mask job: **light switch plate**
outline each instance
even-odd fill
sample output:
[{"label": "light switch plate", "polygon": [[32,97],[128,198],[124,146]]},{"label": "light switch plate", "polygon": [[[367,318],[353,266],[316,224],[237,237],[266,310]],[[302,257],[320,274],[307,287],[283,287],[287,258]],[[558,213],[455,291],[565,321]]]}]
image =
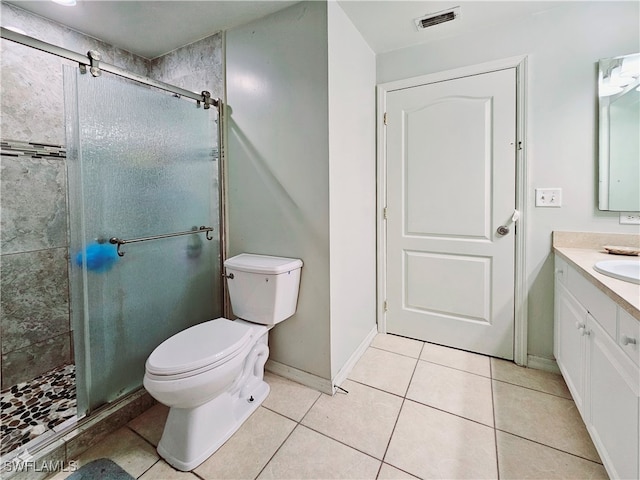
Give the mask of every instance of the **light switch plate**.
[{"label": "light switch plate", "polygon": [[536,188],[535,191],[536,195],[536,199],[535,203],[536,207],[561,207],[562,203],[562,188]]}]

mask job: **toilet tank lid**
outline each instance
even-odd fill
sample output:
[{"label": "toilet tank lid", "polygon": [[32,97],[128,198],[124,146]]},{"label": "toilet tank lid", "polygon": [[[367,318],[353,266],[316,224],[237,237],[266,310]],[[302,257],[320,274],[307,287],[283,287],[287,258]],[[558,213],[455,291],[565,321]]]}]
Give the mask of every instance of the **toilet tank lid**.
[{"label": "toilet tank lid", "polygon": [[241,271],[253,273],[272,274],[279,274],[288,272],[302,267],[303,261],[299,259],[244,253],[227,259],[224,263],[225,267]]}]

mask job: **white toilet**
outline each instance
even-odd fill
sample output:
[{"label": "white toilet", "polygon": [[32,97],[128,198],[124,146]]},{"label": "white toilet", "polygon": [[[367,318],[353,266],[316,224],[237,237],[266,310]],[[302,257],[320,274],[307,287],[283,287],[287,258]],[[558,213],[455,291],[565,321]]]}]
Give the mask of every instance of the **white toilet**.
[{"label": "white toilet", "polygon": [[241,254],[224,261],[233,313],[241,319],[233,321],[224,318],[208,321],[189,328],[166,340],[153,351],[147,360],[144,386],[153,397],[170,408],[163,434],[158,446],[158,452],[168,463],[179,470],[188,471],[198,466],[219,448],[242,424],[269,394],[269,385],[263,380],[264,366],[268,356],[268,330],[274,325],[292,316],[296,310],[302,261],[297,259],[248,254]]}]

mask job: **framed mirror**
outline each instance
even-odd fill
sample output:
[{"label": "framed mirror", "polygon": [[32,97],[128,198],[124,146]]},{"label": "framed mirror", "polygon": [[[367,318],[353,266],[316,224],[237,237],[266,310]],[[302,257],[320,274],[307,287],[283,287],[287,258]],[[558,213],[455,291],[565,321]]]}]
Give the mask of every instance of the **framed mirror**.
[{"label": "framed mirror", "polygon": [[599,209],[604,210],[633,212],[640,211],[640,53],[599,60],[598,80],[599,126]]}]

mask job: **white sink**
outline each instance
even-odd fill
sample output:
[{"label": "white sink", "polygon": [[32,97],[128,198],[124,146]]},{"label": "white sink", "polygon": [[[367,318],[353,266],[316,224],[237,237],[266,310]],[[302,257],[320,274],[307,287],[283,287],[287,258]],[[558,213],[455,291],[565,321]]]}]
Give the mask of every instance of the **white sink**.
[{"label": "white sink", "polygon": [[638,284],[640,284],[640,259],[638,260],[616,260],[600,261],[595,264],[593,268],[597,271],[605,275],[622,280]]}]

